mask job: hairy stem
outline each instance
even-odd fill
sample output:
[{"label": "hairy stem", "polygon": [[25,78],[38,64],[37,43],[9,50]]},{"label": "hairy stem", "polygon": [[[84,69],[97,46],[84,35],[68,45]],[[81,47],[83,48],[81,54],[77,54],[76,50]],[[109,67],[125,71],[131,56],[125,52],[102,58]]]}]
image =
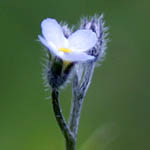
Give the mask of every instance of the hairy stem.
[{"label": "hairy stem", "polygon": [[92,61],[85,69],[85,71],[83,75],[83,79],[80,83],[80,81],[78,81],[78,76],[76,75],[74,76],[73,85],[73,96],[71,109],[70,113],[69,124],[70,129],[73,133],[75,135],[75,139],[76,138],[78,130],[79,123],[81,111],[84,98],[85,95],[90,83],[93,73],[95,65],[94,61],[93,63]]},{"label": "hairy stem", "polygon": [[79,122],[80,118],[80,114],[81,112],[83,99],[81,99],[83,98],[79,99],[75,97],[74,97],[72,101],[72,105],[70,115],[70,121],[69,119],[70,123],[69,121],[70,130],[74,133],[75,137],[76,137],[78,129]]},{"label": "hairy stem", "polygon": [[53,89],[52,92],[52,102],[54,114],[57,122],[65,138],[66,142],[66,150],[75,150],[75,146],[76,142],[75,143],[74,133],[73,135],[70,129],[69,129],[66,123],[62,113],[61,110],[59,103],[59,92],[55,89]]},{"label": "hairy stem", "polygon": [[66,140],[66,150],[75,150],[76,148],[76,141],[74,140]]}]

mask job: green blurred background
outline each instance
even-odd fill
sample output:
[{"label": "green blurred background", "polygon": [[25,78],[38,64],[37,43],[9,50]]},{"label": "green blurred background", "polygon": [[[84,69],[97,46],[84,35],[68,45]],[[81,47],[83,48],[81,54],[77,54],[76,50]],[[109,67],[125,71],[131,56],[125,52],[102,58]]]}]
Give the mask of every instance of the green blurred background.
[{"label": "green blurred background", "polygon": [[[50,100],[45,98],[50,96],[49,92],[44,92],[43,82],[41,77],[43,52],[41,46],[37,41],[37,35],[40,34],[40,22],[45,18],[50,17],[55,18],[59,21],[67,21],[69,25],[76,24],[81,16],[88,16],[97,13],[104,13],[106,23],[109,27],[111,41],[108,46],[106,59],[101,66],[96,68],[91,85],[85,99],[80,124],[77,145],[78,150],[133,150],[150,149],[150,67],[149,31],[150,23],[150,1],[142,0],[128,0],[124,1],[118,0],[55,0],[0,0],[0,150],[64,150],[64,141],[56,122],[52,112]],[[61,102],[65,116],[68,116],[71,95],[70,86],[61,91]]]}]

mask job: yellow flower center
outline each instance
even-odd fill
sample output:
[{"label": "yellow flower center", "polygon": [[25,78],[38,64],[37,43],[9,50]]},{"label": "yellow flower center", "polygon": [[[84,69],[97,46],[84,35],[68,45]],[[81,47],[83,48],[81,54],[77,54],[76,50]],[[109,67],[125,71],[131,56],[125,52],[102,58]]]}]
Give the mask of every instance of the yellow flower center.
[{"label": "yellow flower center", "polygon": [[[68,53],[72,52],[70,49],[66,48],[60,48],[57,50],[63,52]],[[68,61],[63,61],[64,66],[66,66],[71,63]]]},{"label": "yellow flower center", "polygon": [[67,53],[73,52],[69,49],[65,48],[60,48],[57,50]]}]

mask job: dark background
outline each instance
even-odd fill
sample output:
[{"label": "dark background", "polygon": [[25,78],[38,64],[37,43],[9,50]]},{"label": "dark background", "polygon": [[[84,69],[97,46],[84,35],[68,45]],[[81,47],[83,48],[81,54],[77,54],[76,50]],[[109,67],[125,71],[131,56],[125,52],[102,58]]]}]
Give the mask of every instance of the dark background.
[{"label": "dark background", "polygon": [[[111,41],[108,46],[106,59],[101,66],[96,68],[91,85],[86,96],[82,112],[77,144],[77,148],[81,150],[133,150],[150,149],[150,66],[149,32],[150,24],[150,1],[142,0],[128,0],[124,1],[118,0],[55,0],[0,0],[0,150],[64,150],[64,144],[63,137],[60,132],[53,115],[50,100],[45,98],[50,96],[49,92],[44,92],[43,82],[41,77],[43,52],[41,46],[37,41],[37,35],[40,34],[40,23],[43,19],[48,17],[55,18],[59,21],[66,21],[70,26],[77,23],[81,16],[88,16],[97,13],[104,13],[106,23],[109,27]],[[65,116],[68,116],[70,100],[71,96],[70,86],[61,91],[61,102]]]}]

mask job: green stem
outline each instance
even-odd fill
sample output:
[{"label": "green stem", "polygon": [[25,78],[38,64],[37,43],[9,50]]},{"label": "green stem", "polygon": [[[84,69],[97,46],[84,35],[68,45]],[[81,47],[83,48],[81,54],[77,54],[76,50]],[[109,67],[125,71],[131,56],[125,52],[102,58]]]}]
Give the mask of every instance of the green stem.
[{"label": "green stem", "polygon": [[54,89],[52,91],[52,102],[54,114],[57,122],[65,138],[66,142],[66,150],[75,150],[75,147],[76,143],[74,135],[71,131],[69,127],[68,129],[68,125],[66,123],[62,113],[61,110],[59,103],[59,94],[58,90]]}]

